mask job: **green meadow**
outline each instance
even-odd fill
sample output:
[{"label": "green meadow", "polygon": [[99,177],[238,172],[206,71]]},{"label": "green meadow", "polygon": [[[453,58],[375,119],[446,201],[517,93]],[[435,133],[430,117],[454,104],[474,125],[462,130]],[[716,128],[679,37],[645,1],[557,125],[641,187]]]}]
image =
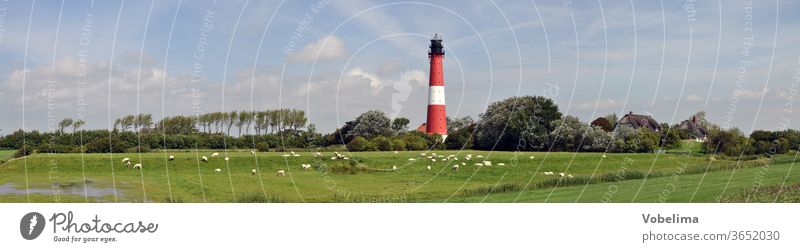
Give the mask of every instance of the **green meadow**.
[{"label": "green meadow", "polygon": [[[0,166],[0,202],[721,202],[772,202],[773,196],[749,197],[747,193],[759,189],[800,184],[800,174],[793,170],[794,154],[744,160],[699,154],[695,148],[687,148],[659,153],[602,153],[451,151],[342,152],[348,159],[332,159],[333,152],[302,152],[292,153],[206,150],[173,150],[144,153],[90,154],[38,154],[8,160]],[[142,169],[127,168],[121,161],[124,157],[142,165]],[[781,197],[780,202],[795,202],[799,197]],[[12,154],[2,150],[0,157],[7,157]],[[283,170],[286,176],[275,176],[279,170]],[[797,194],[797,190],[786,190],[786,194]],[[476,165],[489,160],[492,165]],[[218,152],[220,157],[211,157],[212,152]],[[201,161],[202,156],[208,157],[208,162]],[[167,160],[170,155],[176,156],[174,160]],[[306,170],[301,164],[311,165]]]}]

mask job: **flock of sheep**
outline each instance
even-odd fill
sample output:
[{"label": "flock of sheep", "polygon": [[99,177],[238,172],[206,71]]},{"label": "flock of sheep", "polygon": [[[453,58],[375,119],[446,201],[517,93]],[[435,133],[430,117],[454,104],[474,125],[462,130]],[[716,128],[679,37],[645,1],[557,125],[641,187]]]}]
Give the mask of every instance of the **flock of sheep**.
[{"label": "flock of sheep", "polygon": [[[459,158],[454,154],[445,156],[434,153],[428,154],[423,152],[418,155],[423,159],[427,157],[429,164],[425,167],[429,170],[431,170],[431,163],[440,162],[447,162],[452,161],[456,163],[451,166],[451,171],[456,172],[462,167],[467,166],[467,161],[471,161],[473,158],[484,159],[482,162],[474,162],[473,165],[477,167],[490,167],[493,165],[492,161],[486,159],[481,155],[466,154],[463,158],[464,160],[459,163]],[[122,159],[122,162],[126,167],[136,169],[142,169],[142,164],[138,163],[132,165],[131,159],[126,157]],[[329,159],[334,160],[350,160],[347,156],[334,151],[333,156]],[[300,155],[292,151],[288,154],[284,154],[283,157],[300,157]],[[275,176],[281,177],[286,175],[286,171],[281,169],[276,172]],[[301,164],[301,168],[305,170],[311,170],[312,164]],[[574,175],[561,172],[557,174],[561,177],[566,177],[573,178]],[[209,158],[203,155],[200,160],[205,163],[209,163]],[[541,174],[549,176],[557,175],[553,172],[546,171]],[[219,153],[215,152],[211,154],[211,158],[219,158]],[[321,158],[323,153],[316,152],[314,155],[315,158]],[[258,175],[258,170],[254,168],[251,171],[251,175]],[[173,161],[176,157],[172,155],[168,156],[168,161]],[[418,160],[412,157],[407,160],[411,162],[415,162]],[[399,170],[397,166],[393,165],[391,169],[393,171]],[[505,163],[497,163],[496,166],[505,166]],[[217,167],[214,172],[220,172],[223,170]],[[250,151],[250,155],[255,155],[255,151]],[[534,159],[536,156],[530,156],[529,159]],[[229,157],[225,157],[224,160],[229,161]],[[605,153],[601,158],[606,158]],[[393,153],[397,154],[400,153],[396,151]]]}]

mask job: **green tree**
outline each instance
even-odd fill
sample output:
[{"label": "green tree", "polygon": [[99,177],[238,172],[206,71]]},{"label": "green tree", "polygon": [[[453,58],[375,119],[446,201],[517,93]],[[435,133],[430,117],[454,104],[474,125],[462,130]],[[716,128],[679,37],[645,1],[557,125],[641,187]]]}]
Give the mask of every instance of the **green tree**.
[{"label": "green tree", "polygon": [[391,136],[391,129],[390,127],[391,121],[384,112],[377,110],[371,110],[359,115],[354,121],[352,129],[347,132],[349,138],[353,138],[357,136],[362,136],[369,139],[378,136]]},{"label": "green tree", "polygon": [[85,125],[85,121],[81,119],[77,119],[79,120],[74,121],[73,125],[72,123],[73,128],[73,132],[74,134],[77,130],[78,129]]},{"label": "green tree", "polygon": [[513,97],[493,103],[481,115],[476,131],[474,145],[476,149],[488,150],[492,149],[503,150],[543,150],[547,141],[549,134],[553,129],[552,122],[561,118],[562,115],[557,106],[551,99],[539,96],[524,96],[520,97]]},{"label": "green tree", "polygon": [[399,134],[408,130],[408,125],[410,122],[410,120],[406,118],[402,117],[396,117],[392,122],[392,130],[397,134]]},{"label": "green tree", "polygon": [[59,133],[63,133],[65,128],[67,128],[73,125],[73,119],[69,118],[64,118],[66,119],[61,120],[58,125],[59,127]]}]

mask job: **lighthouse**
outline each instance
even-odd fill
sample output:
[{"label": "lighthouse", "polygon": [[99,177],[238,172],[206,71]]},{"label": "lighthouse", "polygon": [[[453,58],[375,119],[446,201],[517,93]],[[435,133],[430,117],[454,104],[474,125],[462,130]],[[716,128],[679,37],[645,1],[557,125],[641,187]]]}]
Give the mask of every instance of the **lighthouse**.
[{"label": "lighthouse", "polygon": [[443,65],[444,52],[441,38],[437,34],[430,41],[430,48],[428,54],[430,63],[429,82],[429,95],[427,115],[426,130],[426,134],[438,134],[442,136],[444,140],[447,136],[446,114],[445,97],[445,87],[443,75]]}]

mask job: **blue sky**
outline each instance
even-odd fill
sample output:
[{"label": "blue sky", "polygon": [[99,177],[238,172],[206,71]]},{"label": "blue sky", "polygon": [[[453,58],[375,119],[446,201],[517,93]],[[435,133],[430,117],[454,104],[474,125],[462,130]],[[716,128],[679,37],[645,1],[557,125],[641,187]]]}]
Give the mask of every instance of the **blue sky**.
[{"label": "blue sky", "polygon": [[[556,100],[563,112],[588,121],[604,114],[633,112],[652,115],[660,122],[677,123],[703,109],[711,121],[748,132],[754,129],[798,128],[793,109],[800,78],[800,38],[797,12],[800,3],[787,1],[609,1],[458,1],[414,2],[380,1],[94,1],[30,1],[0,0],[0,106],[0,135],[21,127],[44,130],[55,126],[50,119],[85,118],[88,128],[107,128],[113,119],[138,112],[151,113],[156,117],[226,110],[264,109],[282,107],[304,109],[320,130],[326,133],[368,109],[380,109],[393,116],[409,117],[413,127],[424,121],[427,98],[427,42],[434,33],[442,34],[446,48],[445,77],[449,117],[476,116],[490,103],[514,95],[546,95]],[[86,76],[75,74],[85,66]]]}]

